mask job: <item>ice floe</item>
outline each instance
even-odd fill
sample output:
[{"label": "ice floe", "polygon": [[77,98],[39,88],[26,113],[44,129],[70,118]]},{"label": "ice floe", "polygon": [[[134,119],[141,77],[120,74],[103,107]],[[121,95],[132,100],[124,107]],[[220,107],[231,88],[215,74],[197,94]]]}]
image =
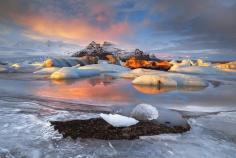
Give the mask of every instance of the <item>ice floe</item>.
[{"label": "ice floe", "polygon": [[88,69],[99,70],[101,72],[126,72],[130,70],[131,69],[122,66],[111,64],[106,64],[102,63],[104,64],[93,64],[79,67],[79,69],[88,70]]},{"label": "ice floe", "polygon": [[53,79],[74,79],[83,77],[87,77],[99,75],[100,73],[99,71],[90,69],[91,70],[82,70],[72,67],[64,67],[55,72],[51,74],[50,78]]},{"label": "ice floe", "polygon": [[44,68],[34,72],[36,74],[45,75],[49,75],[59,70],[61,68],[55,67],[47,67],[49,68]]},{"label": "ice floe", "polygon": [[100,116],[103,119],[108,123],[114,127],[126,127],[134,125],[138,123],[139,121],[135,119],[130,117],[124,116],[117,114],[105,114],[101,113]]},{"label": "ice floe", "polygon": [[191,86],[201,86],[205,87],[208,86],[208,82],[203,79],[202,79],[199,77],[189,75],[179,74],[170,74],[166,73],[168,74],[154,75],[144,75],[136,78],[131,82],[134,84],[142,85],[159,86],[170,86],[174,87]]}]

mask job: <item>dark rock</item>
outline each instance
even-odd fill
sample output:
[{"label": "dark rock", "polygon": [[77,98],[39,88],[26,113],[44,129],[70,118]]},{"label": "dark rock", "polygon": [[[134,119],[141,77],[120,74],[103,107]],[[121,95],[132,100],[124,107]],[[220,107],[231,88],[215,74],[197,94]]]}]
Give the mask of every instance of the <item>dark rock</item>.
[{"label": "dark rock", "polygon": [[54,126],[54,129],[59,131],[63,136],[64,138],[69,137],[73,139],[75,139],[79,137],[82,138],[92,138],[109,140],[128,139],[138,139],[140,135],[141,136],[145,136],[156,135],[167,133],[182,133],[190,130],[190,126],[188,124],[185,126],[170,126],[167,124],[163,124],[159,123],[156,121],[142,121],[135,125],[127,127],[118,127],[120,128],[114,127],[109,124],[101,118],[91,118],[93,119],[85,120],[81,120],[59,121],[51,121],[51,125]]},{"label": "dark rock", "polygon": [[93,41],[92,41],[86,48],[80,51],[73,54],[72,57],[96,57],[101,60],[106,60],[109,62],[107,63],[113,64],[117,64],[119,63],[117,58],[114,56],[113,52],[108,52],[108,51],[103,49],[103,47],[107,47],[112,45],[112,44],[108,42],[104,42],[102,48],[101,45]]},{"label": "dark rock", "polygon": [[134,57],[131,58],[127,60],[126,61],[124,65],[125,66],[132,69],[142,68],[149,69],[159,70],[168,71],[173,65],[170,63],[166,61],[151,61],[143,59],[138,59]]}]

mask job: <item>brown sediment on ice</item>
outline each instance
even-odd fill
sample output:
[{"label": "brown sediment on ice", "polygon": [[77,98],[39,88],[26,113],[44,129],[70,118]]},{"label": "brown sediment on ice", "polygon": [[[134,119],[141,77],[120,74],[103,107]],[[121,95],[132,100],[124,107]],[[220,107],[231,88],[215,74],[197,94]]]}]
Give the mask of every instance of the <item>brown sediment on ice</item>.
[{"label": "brown sediment on ice", "polygon": [[182,133],[190,130],[190,126],[188,124],[183,126],[169,126],[167,122],[167,124],[161,124],[155,121],[142,121],[134,125],[127,127],[113,127],[113,126],[109,124],[101,118],[91,118],[93,119],[85,120],[81,120],[59,121],[50,121],[51,125],[55,127],[53,128],[63,135],[64,138],[69,137],[73,139],[75,139],[79,137],[82,138],[92,138],[109,140],[128,139],[138,139],[140,135],[141,136],[147,136],[163,134],[172,133]]}]

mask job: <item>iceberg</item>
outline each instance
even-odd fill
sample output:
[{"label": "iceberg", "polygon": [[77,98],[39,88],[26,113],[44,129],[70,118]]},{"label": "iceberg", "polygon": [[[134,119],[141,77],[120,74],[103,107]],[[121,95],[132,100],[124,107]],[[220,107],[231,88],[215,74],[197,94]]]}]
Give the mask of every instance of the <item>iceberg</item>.
[{"label": "iceberg", "polygon": [[93,65],[88,65],[79,67],[80,70],[90,70],[88,69],[99,70],[101,72],[126,72],[130,70],[131,69],[122,66],[111,64],[91,64]]},{"label": "iceberg", "polygon": [[82,70],[72,67],[64,67],[55,72],[51,74],[50,78],[53,79],[74,79],[83,77],[87,77],[99,75],[100,73],[99,71],[90,69],[91,70]]},{"label": "iceberg", "polygon": [[159,114],[157,109],[153,106],[149,104],[145,104],[143,103],[138,105],[132,110],[131,114],[131,118],[132,117],[136,119],[141,121],[141,120],[145,121],[146,120],[153,120],[158,118]]},{"label": "iceberg", "polygon": [[136,78],[131,82],[134,84],[142,85],[157,86],[161,87],[162,86],[178,87],[187,86],[193,86],[206,87],[208,86],[208,82],[203,79],[202,79],[199,77],[189,75],[179,74],[169,73],[171,74],[165,73],[167,74],[155,75],[144,75]]},{"label": "iceberg", "polygon": [[137,124],[139,121],[133,118],[124,116],[123,115],[115,114],[105,114],[101,113],[100,116],[103,119],[108,123],[114,127],[127,127]]},{"label": "iceberg", "polygon": [[50,75],[55,72],[59,70],[61,68],[55,67],[47,67],[49,68],[44,68],[34,72],[35,74],[46,75]]}]

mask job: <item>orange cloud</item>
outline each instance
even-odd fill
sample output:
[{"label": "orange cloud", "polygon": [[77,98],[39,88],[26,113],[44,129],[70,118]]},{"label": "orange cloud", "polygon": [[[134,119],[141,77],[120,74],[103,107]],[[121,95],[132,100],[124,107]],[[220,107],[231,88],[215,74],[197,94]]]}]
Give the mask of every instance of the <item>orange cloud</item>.
[{"label": "orange cloud", "polygon": [[[118,42],[119,37],[123,36],[121,35],[126,35],[131,33],[131,31],[128,23],[126,22],[122,22],[118,23],[110,24],[110,26],[105,29],[103,29],[89,23],[84,19],[73,19],[57,18],[49,16],[31,15],[14,15],[13,17],[16,22],[26,27],[27,28],[26,32],[31,32],[44,36],[55,38],[60,38],[66,40],[77,41],[85,44],[93,40],[100,42],[107,40]],[[105,19],[101,19],[99,20],[103,20]]]}]

